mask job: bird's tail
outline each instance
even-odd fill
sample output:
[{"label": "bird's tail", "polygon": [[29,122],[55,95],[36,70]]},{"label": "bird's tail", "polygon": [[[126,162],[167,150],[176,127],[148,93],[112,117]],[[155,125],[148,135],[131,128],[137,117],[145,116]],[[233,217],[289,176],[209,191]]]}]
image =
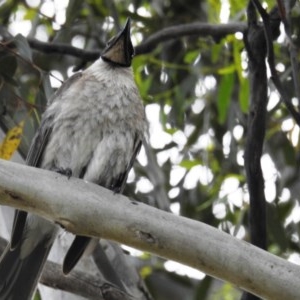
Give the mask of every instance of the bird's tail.
[{"label": "bird's tail", "polygon": [[0,300],[30,300],[35,290],[44,265],[52,245],[52,243],[45,244],[41,243],[35,247],[29,255],[24,258],[21,257],[21,245],[12,251],[9,243],[0,259]]}]

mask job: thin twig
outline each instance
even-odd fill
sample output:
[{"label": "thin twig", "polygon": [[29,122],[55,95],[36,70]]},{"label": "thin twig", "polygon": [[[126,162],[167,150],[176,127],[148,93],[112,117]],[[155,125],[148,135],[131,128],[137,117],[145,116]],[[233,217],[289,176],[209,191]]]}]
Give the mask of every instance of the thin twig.
[{"label": "thin twig", "polygon": [[291,114],[300,128],[300,114],[296,110],[292,104],[284,87],[283,87],[278,75],[275,65],[274,52],[272,38],[272,31],[270,25],[270,20],[269,15],[258,0],[252,0],[252,1],[259,13],[263,21],[267,50],[267,59],[271,74],[271,78],[280,95],[286,106],[288,110]]},{"label": "thin twig", "polygon": [[[300,101],[300,92],[299,75],[299,71],[298,73],[299,67],[297,49],[292,39],[292,35],[290,17],[290,9],[289,7],[289,11],[287,11],[282,0],[277,0],[277,3],[281,19],[284,26],[285,31],[289,45],[289,49],[291,65],[294,85],[296,97],[298,98],[298,101]],[[299,109],[300,107],[300,102],[299,104]]]}]

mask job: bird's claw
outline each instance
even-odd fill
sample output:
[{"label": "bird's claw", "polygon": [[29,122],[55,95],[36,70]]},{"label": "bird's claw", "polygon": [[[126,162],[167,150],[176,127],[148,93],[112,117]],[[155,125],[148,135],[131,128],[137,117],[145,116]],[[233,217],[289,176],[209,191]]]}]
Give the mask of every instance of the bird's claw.
[{"label": "bird's claw", "polygon": [[67,177],[69,180],[72,175],[72,170],[69,168],[58,168],[54,170],[56,172],[62,175],[68,176]]}]

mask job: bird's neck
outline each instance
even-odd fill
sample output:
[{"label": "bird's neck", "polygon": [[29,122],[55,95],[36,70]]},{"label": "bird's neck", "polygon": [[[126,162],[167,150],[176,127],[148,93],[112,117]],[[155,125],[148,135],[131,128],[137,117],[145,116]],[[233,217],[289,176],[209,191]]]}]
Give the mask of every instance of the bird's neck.
[{"label": "bird's neck", "polygon": [[89,69],[94,72],[106,71],[107,72],[116,72],[120,74],[132,72],[131,67],[126,67],[111,63],[104,60],[101,57],[93,63],[88,69]]}]

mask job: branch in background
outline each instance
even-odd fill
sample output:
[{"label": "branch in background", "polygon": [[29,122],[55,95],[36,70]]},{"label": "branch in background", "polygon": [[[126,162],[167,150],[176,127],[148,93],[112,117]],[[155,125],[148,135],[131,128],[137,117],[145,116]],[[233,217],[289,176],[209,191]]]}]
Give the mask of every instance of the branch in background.
[{"label": "branch in background", "polygon": [[156,197],[154,206],[166,211],[170,211],[170,200],[168,197],[165,186],[165,178],[162,170],[159,166],[157,162],[156,156],[153,149],[152,149],[148,143],[144,143],[144,147],[148,162],[146,167],[145,170],[151,183],[153,184],[154,188],[154,196]]},{"label": "branch in background", "polygon": [[[102,300],[108,299],[108,294],[111,299],[132,299],[131,297],[109,283],[107,281],[103,281],[100,277],[93,276],[85,272],[74,270],[67,276],[63,275],[61,266],[53,262],[47,261],[41,277],[40,282],[46,286],[61,290],[81,296],[89,299]],[[0,237],[0,256],[5,249],[8,243],[4,239]]]},{"label": "branch in background", "polygon": [[115,299],[133,300],[134,298],[127,294],[123,291],[106,281],[102,281],[99,277],[96,277],[81,271],[74,270],[67,276],[64,275],[61,270],[61,266],[52,262],[47,261],[46,265],[43,271],[40,282],[45,285],[52,288],[59,289],[90,299],[98,300]]},{"label": "branch in background", "polygon": [[266,54],[266,46],[263,29],[257,25],[255,15],[255,8],[250,0],[247,11],[249,27],[248,31],[244,38],[245,45],[248,53],[249,61],[250,98],[250,105],[248,117],[248,122],[247,137],[245,153],[245,167],[250,199],[249,224],[250,229],[251,243],[263,249],[266,249],[266,206],[264,192],[264,181],[260,162],[261,158],[265,134],[266,121],[267,93],[267,76],[265,60]]},{"label": "branch in background", "polygon": [[[248,213],[249,217],[249,228],[250,240],[252,244],[262,249],[266,250],[267,246],[266,201],[264,193],[264,181],[260,162],[261,158],[266,128],[266,115],[268,99],[267,98],[267,70],[265,60],[267,52],[263,29],[258,25],[256,13],[254,5],[250,0],[247,8],[248,28],[247,32],[244,36],[244,43],[248,54],[249,62],[250,102],[248,117],[247,134],[244,159],[245,163],[246,176],[249,193],[249,202],[250,204]],[[249,293],[243,293],[242,300],[259,300],[260,298]]]},{"label": "branch in background", "polygon": [[288,48],[290,53],[290,58],[292,70],[294,87],[295,87],[296,96],[299,102],[298,106],[300,110],[300,94],[299,73],[298,52],[297,48],[292,39],[291,20],[291,11],[292,7],[296,4],[296,1],[285,1],[285,3],[282,2],[282,0],[277,0],[277,4],[282,23],[283,23],[289,46]]},{"label": "branch in background", "polygon": [[116,241],[184,264],[198,269],[210,275],[230,282],[260,297],[275,300],[283,299],[288,300],[295,299],[299,296],[300,274],[300,267],[295,265],[210,226],[190,219],[174,215],[129,199],[122,195],[116,194],[100,186],[75,178],[67,178],[56,173],[6,161],[0,159],[0,203],[32,212],[60,224],[68,230],[79,235],[95,236]]},{"label": "branch in background", "polygon": [[56,43],[44,42],[31,38],[27,38],[27,40],[31,48],[45,53],[54,53],[68,55],[80,58],[83,60],[88,61],[93,61],[97,59],[100,55],[100,51],[98,50],[86,50],[71,46],[71,45],[60,43]]},{"label": "branch in background", "polygon": [[[157,45],[168,40],[181,38],[187,36],[211,36],[215,39],[218,40],[229,34],[233,34],[239,32],[244,32],[246,28],[246,23],[240,22],[214,25],[206,23],[198,22],[197,23],[177,25],[165,28],[151,35],[147,38],[139,45],[135,47],[135,51],[136,55],[145,54],[154,50]],[[43,42],[28,37],[28,43],[33,49],[47,53],[57,53],[69,55],[80,58],[86,61],[92,61],[97,59],[100,54],[100,50],[84,50],[66,44]]]},{"label": "branch in background", "polygon": [[[268,98],[267,95],[268,84],[267,79],[267,70],[265,60],[267,52],[267,47],[263,28],[258,24],[256,12],[254,4],[250,0],[247,8],[248,28],[247,32],[244,36],[244,42],[248,54],[249,62],[250,104],[247,126],[247,134],[244,159],[245,163],[246,178],[248,186],[250,207],[248,212],[249,218],[249,226],[250,240],[252,244],[265,250],[267,249],[266,208],[266,201],[264,193],[264,180],[261,165],[261,160],[266,128],[266,118]],[[256,296],[249,293],[243,293],[242,300],[256,300],[261,299]]]},{"label": "branch in background", "polygon": [[[251,0],[262,18],[263,22],[263,27],[266,41],[267,51],[267,59],[271,74],[271,78],[285,105],[288,110],[300,128],[300,114],[294,107],[290,100],[286,90],[283,87],[278,75],[275,65],[274,53],[273,44],[274,33],[272,23],[278,23],[279,27],[280,19],[278,13],[278,8],[274,9],[269,15],[262,6],[259,0]],[[298,81],[298,78],[293,79]]]},{"label": "branch in background", "polygon": [[137,46],[135,50],[137,55],[151,52],[159,43],[167,41],[171,39],[177,39],[186,36],[212,36],[214,39],[219,40],[229,34],[233,34],[239,32],[244,32],[247,28],[246,24],[241,22],[215,25],[210,24],[201,22],[197,22],[195,23],[178,25],[165,28],[153,34],[144,40],[141,44]]}]

